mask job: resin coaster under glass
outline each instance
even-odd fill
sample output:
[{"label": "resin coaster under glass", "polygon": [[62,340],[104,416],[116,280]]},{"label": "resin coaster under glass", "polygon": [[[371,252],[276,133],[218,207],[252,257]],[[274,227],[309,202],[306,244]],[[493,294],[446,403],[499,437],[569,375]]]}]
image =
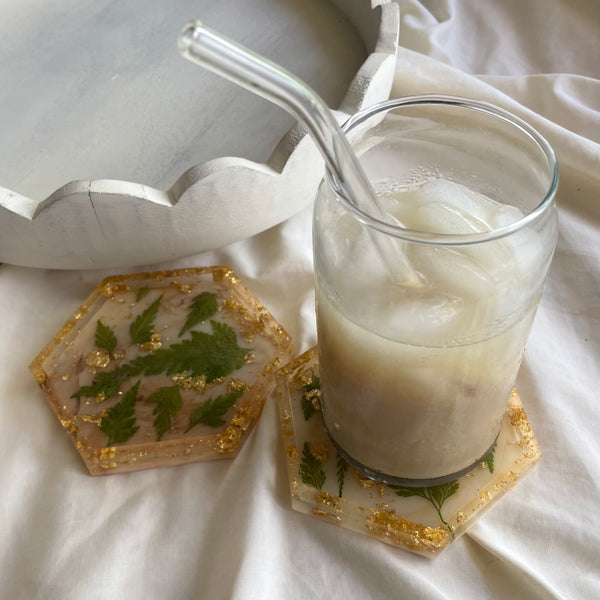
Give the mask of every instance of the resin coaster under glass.
[{"label": "resin coaster under glass", "polygon": [[516,391],[512,393],[495,447],[476,468],[454,481],[432,487],[414,488],[391,486],[368,479],[340,458],[326,433],[320,411],[317,349],[313,348],[282,368],[278,374],[276,387],[293,509],[314,516],[336,525],[425,556],[432,556],[446,548],[533,468],[542,455]]},{"label": "resin coaster under glass", "polygon": [[292,339],[226,265],[110,277],[104,280],[31,364],[30,369],[64,428],[68,433],[92,475],[131,471],[235,456],[261,414],[264,403],[274,387],[276,371],[292,357]]}]

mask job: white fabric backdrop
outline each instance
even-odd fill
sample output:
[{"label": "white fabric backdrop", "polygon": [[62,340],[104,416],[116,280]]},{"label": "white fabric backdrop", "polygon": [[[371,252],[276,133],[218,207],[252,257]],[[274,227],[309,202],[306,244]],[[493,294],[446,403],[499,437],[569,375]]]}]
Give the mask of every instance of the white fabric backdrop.
[{"label": "white fabric backdrop", "polygon": [[[0,576],[0,598],[62,599],[305,598],[524,599],[594,599],[600,597],[600,274],[600,4],[595,0],[401,0],[402,26],[394,95],[433,92],[457,94],[488,100],[512,110],[536,126],[555,147],[561,171],[559,194],[560,239],[517,385],[544,455],[538,467],[448,550],[431,561],[291,511],[275,405],[268,401],[262,419],[236,460],[202,464],[91,479],[29,374],[26,366],[99,281],[111,271],[60,272],[0,266]],[[311,247],[311,212],[309,208],[282,225],[227,248],[148,269],[229,263],[290,332],[300,353],[315,343]]]}]

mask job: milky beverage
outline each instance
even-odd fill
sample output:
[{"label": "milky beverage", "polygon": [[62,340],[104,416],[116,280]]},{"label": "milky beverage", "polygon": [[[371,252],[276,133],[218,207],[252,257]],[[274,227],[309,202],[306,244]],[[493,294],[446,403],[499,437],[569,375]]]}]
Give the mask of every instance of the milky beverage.
[{"label": "milky beverage", "polygon": [[[495,442],[522,356],[541,290],[534,290],[535,298],[523,300],[533,287],[525,279],[542,252],[541,241],[529,231],[482,244],[447,246],[408,243],[395,240],[395,250],[407,261],[402,273],[392,272],[384,263],[372,239],[352,216],[345,214],[335,223],[330,242],[345,241],[330,249],[336,266],[327,281],[317,280],[317,307],[323,415],[329,434],[348,457],[374,471],[399,478],[430,479],[457,473],[479,461]],[[417,189],[389,191],[380,186],[377,190],[385,209],[410,229],[440,233],[464,233],[485,232],[513,222],[524,216],[517,208],[496,203],[460,185],[441,179],[432,179]]]}]

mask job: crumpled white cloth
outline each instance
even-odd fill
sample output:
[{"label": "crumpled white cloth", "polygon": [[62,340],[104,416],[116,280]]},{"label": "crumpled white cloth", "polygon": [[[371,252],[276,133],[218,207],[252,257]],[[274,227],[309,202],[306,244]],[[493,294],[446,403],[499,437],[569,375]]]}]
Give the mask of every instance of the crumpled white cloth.
[{"label": "crumpled white cloth", "polygon": [[[133,600],[201,598],[468,599],[591,600],[600,597],[600,32],[600,6],[596,0],[476,0],[401,0],[402,22],[394,95],[440,93],[474,97],[505,107],[530,122],[551,142],[558,156],[561,178],[558,196],[560,227],[558,246],[517,385],[543,454],[538,467],[451,547],[431,561],[292,511],[274,402],[268,401],[260,423],[235,461],[223,461],[91,479],[26,369],[27,365],[103,276],[113,273],[96,271],[62,272],[0,266],[0,282],[0,599],[127,598]],[[316,343],[312,287],[311,212],[309,208],[277,227],[221,250],[150,268],[229,263],[293,336],[299,353]]]}]

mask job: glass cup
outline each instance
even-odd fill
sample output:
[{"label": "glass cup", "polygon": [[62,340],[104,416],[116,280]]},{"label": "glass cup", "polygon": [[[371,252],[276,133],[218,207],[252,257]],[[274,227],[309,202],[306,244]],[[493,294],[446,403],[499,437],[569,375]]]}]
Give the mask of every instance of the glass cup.
[{"label": "glass cup", "polygon": [[554,200],[558,179],[557,164],[551,147],[535,130],[513,115],[488,104],[446,96],[419,96],[383,102],[353,116],[343,127],[375,191],[383,213],[364,209],[348,197],[330,172],[326,172],[316,197],[313,227],[318,338],[322,409],[325,426],[336,449],[347,461],[373,479],[408,486],[430,486],[450,481],[468,471],[493,449],[522,358],[557,239],[557,221]]}]

